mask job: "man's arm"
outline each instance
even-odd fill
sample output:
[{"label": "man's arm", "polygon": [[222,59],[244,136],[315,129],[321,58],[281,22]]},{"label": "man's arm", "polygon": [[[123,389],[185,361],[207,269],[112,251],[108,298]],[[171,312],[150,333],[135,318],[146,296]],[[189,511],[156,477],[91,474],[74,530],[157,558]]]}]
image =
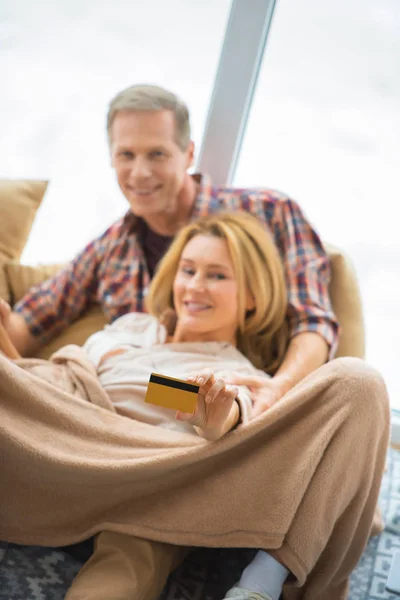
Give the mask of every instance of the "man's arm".
[{"label": "man's arm", "polygon": [[231,384],[248,386],[253,403],[252,419],[267,410],[277,402],[293,387],[308,375],[326,362],[328,358],[329,347],[326,341],[320,335],[313,332],[304,332],[291,339],[284,359],[276,374],[271,378],[259,376],[238,376],[231,379]]},{"label": "man's arm", "polygon": [[284,360],[273,378],[275,385],[279,387],[283,395],[308,375],[322,365],[328,360],[329,347],[325,339],[318,334],[313,332],[303,332],[291,339]]},{"label": "man's arm", "polygon": [[337,345],[339,324],[332,310],[329,294],[330,270],[329,260],[318,236],[304,216],[298,205],[289,198],[277,203],[271,227],[284,264],[288,294],[288,309],[289,341],[287,351],[281,365],[272,378],[258,377],[236,378],[231,382],[237,385],[246,385],[251,389],[253,404],[253,418],[281,399],[290,389],[333,356]]},{"label": "man's arm", "polygon": [[329,349],[327,358],[333,358],[337,345],[338,339],[339,325],[332,308],[329,292],[329,286],[331,274],[331,268],[329,259],[319,237],[306,218],[297,203],[289,198],[277,204],[272,224],[272,228],[277,245],[283,260],[288,293],[288,311],[289,339],[293,340],[303,333],[314,332],[324,339]]},{"label": "man's arm", "polygon": [[261,382],[263,385],[258,388],[253,398],[253,406],[252,417],[256,416],[269,408],[283,397],[292,388],[312,372],[324,364],[328,359],[329,347],[325,339],[318,334],[313,332],[305,332],[297,335],[290,340],[286,354],[282,363],[275,375],[269,380]]},{"label": "man's arm", "polygon": [[94,300],[98,284],[97,277],[97,268],[99,256],[98,239],[86,246],[71,263],[50,279],[32,288],[16,305],[13,313],[3,300],[0,304],[0,319],[13,344],[22,356],[28,356],[32,354],[60,333],[86,309],[90,301]]},{"label": "man's arm", "polygon": [[32,335],[23,317],[17,313],[11,313],[6,321],[2,321],[4,328],[17,351],[23,356],[31,355],[41,347],[40,340]]}]

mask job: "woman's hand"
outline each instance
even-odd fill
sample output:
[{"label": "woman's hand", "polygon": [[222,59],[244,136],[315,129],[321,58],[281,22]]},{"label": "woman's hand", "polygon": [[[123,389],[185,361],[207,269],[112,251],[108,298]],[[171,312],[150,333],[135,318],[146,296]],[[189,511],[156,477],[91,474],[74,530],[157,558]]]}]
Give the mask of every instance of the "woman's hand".
[{"label": "woman's hand", "polygon": [[240,409],[237,401],[238,389],[234,386],[228,385],[222,379],[216,378],[213,373],[209,372],[197,376],[189,377],[187,381],[195,384],[200,385],[196,407],[193,414],[177,411],[176,420],[187,422],[194,426],[198,434],[202,437],[208,440],[217,440],[234,427],[238,423],[240,416]]}]

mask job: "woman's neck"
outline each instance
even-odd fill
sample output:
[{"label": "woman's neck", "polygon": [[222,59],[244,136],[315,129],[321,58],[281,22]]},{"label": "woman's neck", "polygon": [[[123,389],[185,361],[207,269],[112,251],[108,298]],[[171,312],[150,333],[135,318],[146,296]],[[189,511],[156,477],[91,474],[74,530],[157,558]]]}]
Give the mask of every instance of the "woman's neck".
[{"label": "woman's neck", "polygon": [[213,342],[229,343],[237,348],[237,337],[235,332],[220,331],[200,332],[193,332],[179,326],[179,321],[173,334],[167,337],[167,343],[176,343],[189,342],[193,343],[198,342],[200,343]]}]

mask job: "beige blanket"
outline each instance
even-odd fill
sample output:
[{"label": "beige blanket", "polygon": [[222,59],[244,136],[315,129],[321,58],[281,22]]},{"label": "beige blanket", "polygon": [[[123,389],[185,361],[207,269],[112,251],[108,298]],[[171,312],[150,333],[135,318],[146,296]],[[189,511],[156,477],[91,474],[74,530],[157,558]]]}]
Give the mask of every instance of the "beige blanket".
[{"label": "beige blanket", "polygon": [[295,575],[285,588],[284,599],[330,600],[346,598],[347,577],[356,564],[367,542],[379,491],[389,433],[389,416],[386,390],[380,378],[360,361],[343,358],[328,364],[293,389],[282,401],[262,416],[213,443],[186,433],[174,432],[133,421],[117,414],[80,347],[68,346],[54,355],[51,362],[23,359],[16,364],[0,356],[0,451],[1,459],[0,538],[20,544],[61,545],[77,542],[105,529],[130,533],[136,536],[182,545],[217,547],[252,547],[272,550]]}]

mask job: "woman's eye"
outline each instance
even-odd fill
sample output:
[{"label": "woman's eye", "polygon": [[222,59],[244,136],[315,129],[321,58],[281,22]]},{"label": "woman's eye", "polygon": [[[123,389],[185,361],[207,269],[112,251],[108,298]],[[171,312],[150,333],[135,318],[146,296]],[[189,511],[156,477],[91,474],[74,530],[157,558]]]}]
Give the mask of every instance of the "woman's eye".
[{"label": "woman's eye", "polygon": [[182,270],[183,273],[188,275],[192,275],[194,274],[194,270],[191,268],[187,267],[183,267]]},{"label": "woman's eye", "polygon": [[222,273],[213,273],[208,276],[212,279],[222,280],[226,279],[226,275]]}]

